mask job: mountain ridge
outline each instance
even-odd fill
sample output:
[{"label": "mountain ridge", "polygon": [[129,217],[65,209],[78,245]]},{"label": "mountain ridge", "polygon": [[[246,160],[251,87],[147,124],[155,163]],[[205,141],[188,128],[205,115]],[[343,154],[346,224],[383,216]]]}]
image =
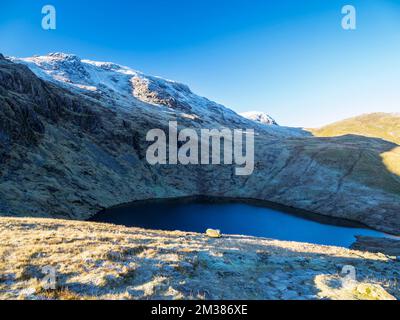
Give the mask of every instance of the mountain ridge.
[{"label": "mountain ridge", "polygon": [[[82,59],[76,55],[57,52],[42,56],[35,56],[21,59],[9,56],[10,61],[26,65],[40,78],[78,93],[102,103],[106,103],[107,107],[118,109],[122,108],[129,112],[137,108],[142,112],[151,113],[151,116],[159,117],[172,112],[179,118],[197,118],[203,127],[220,127],[224,125],[229,126],[235,125],[242,128],[254,128],[253,121],[241,116],[229,108],[193,93],[187,85],[175,81],[153,76],[149,76],[128,67],[110,62],[104,62]],[[284,127],[267,128],[260,123],[255,128],[273,135],[284,136],[305,135],[303,131],[294,128]]]}]

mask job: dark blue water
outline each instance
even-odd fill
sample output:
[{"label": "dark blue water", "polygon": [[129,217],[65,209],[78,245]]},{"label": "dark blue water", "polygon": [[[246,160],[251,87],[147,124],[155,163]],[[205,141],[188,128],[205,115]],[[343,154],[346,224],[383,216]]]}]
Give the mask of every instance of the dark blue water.
[{"label": "dark blue water", "polygon": [[209,228],[220,229],[223,234],[249,235],[253,236],[310,243],[348,247],[354,242],[356,235],[386,237],[383,233],[361,227],[354,227],[347,221],[325,218],[311,215],[305,216],[291,213],[276,209],[255,205],[239,203],[212,203],[200,201],[183,202],[179,201],[173,201],[158,202],[140,202],[109,209],[96,215],[91,221],[111,223],[131,227],[138,227],[150,229],[190,231],[203,233]]}]

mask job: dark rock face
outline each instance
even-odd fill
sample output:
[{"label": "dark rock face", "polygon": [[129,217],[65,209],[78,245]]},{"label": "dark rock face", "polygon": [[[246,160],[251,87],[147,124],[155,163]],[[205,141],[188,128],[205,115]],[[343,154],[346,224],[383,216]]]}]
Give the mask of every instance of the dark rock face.
[{"label": "dark rock face", "polygon": [[[295,135],[281,135],[286,129],[263,127],[256,138],[255,170],[252,176],[234,176],[235,166],[150,166],[145,159],[146,150],[149,144],[145,139],[147,131],[154,128],[167,129],[168,121],[177,120],[182,126],[198,128],[202,125],[201,113],[196,117],[188,118],[172,112],[159,113],[153,105],[147,105],[153,112],[146,112],[146,108],[126,110],[109,106],[110,100],[101,96],[79,94],[40,79],[24,66],[0,58],[0,214],[6,216],[26,216],[86,219],[103,208],[136,200],[201,195],[210,196],[262,199],[331,216],[355,220],[380,230],[400,234],[400,184],[398,178],[388,171],[382,163],[381,154],[395,149],[398,145],[379,139],[354,136],[327,138],[317,138],[307,134]],[[167,88],[157,87],[157,93],[153,96],[151,86],[144,84],[137,94],[150,95],[149,99],[160,99],[167,105],[176,101],[179,112],[186,108],[197,109],[190,99],[179,98],[184,94],[190,95],[189,89],[171,82]],[[221,121],[225,127],[233,117],[226,119],[219,106],[203,99],[208,114],[207,121]],[[232,127],[242,127],[244,122],[232,120]],[[75,64],[77,60],[71,56],[69,63]]]},{"label": "dark rock face", "polygon": [[371,237],[359,236],[356,241],[351,247],[351,249],[370,252],[381,253],[392,256],[400,257],[400,240],[393,239],[379,238]]},{"label": "dark rock face", "polygon": [[3,59],[0,63],[0,87],[2,107],[1,112],[2,128],[4,132],[17,142],[33,142],[38,140],[40,135],[43,135],[45,131],[42,120],[56,124],[61,121],[69,121],[79,126],[84,130],[92,130],[98,123],[99,118],[91,111],[91,107],[72,95],[38,78],[25,66],[12,63]]},{"label": "dark rock face", "polygon": [[174,93],[192,94],[188,87],[178,83],[168,83],[168,86],[161,82],[160,82],[153,78],[145,79],[148,81],[142,81],[144,80],[138,77],[133,79],[135,90],[136,96],[140,98],[144,101],[147,101],[156,104],[167,106],[174,109],[179,109],[187,112],[191,110],[190,105],[186,102],[180,100],[175,97]]}]

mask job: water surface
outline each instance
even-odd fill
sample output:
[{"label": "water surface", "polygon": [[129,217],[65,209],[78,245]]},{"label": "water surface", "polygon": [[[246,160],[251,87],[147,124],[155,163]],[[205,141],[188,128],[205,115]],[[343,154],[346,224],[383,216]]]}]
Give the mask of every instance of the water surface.
[{"label": "water surface", "polygon": [[283,240],[306,242],[325,245],[332,245],[348,247],[355,241],[355,235],[386,237],[384,233],[378,232],[345,220],[332,219],[312,214],[300,214],[294,210],[275,208],[245,203],[228,202],[224,203],[202,200],[178,201],[180,200],[168,201],[138,202],[108,209],[94,216],[91,221],[111,223],[131,227],[139,227],[148,229],[189,231],[203,233],[207,228],[220,229],[223,234],[235,234],[246,235]]}]

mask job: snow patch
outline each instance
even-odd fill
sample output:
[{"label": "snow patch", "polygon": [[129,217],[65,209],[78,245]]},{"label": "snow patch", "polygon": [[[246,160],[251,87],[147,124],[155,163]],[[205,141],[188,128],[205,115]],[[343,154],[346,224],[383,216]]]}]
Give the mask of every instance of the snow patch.
[{"label": "snow patch", "polygon": [[259,111],[252,111],[248,112],[240,113],[240,115],[247,119],[257,122],[267,125],[278,125],[276,121],[270,116],[267,113]]}]

